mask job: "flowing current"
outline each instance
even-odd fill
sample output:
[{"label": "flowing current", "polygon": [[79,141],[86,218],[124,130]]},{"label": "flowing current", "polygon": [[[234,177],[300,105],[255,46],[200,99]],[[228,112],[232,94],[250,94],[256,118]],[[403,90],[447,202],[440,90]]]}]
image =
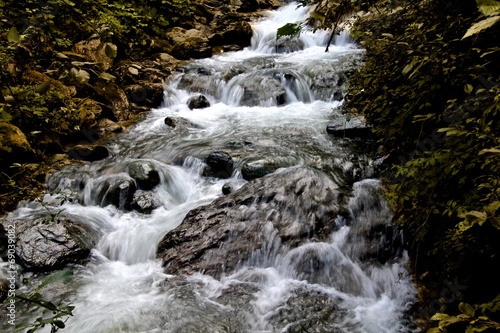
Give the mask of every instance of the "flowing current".
[{"label": "flowing current", "polygon": [[[322,31],[302,31],[298,39],[276,39],[276,29],[287,23],[305,20],[309,10],[292,3],[254,23],[252,45],[241,51],[222,54],[188,64],[166,85],[164,103],[132,128],[106,143],[113,156],[98,162],[69,166],[52,176],[48,186],[64,192],[76,178],[81,183],[75,201],[63,203],[61,215],[82,221],[100,236],[87,264],[75,267],[72,284],[52,292],[76,307],[62,331],[79,333],[112,332],[373,332],[411,332],[411,321],[406,314],[414,300],[415,292],[406,269],[407,261],[401,235],[391,224],[392,214],[380,191],[380,182],[373,178],[376,164],[366,144],[337,138],[327,133],[326,125],[352,123],[339,109],[347,77],[362,61],[363,52],[343,34],[337,37],[329,52],[324,52],[329,35]],[[265,216],[258,230],[259,245],[243,254],[233,269],[222,269],[216,274],[197,268],[165,273],[162,260],[156,257],[158,246],[166,234],[182,228],[182,221],[191,210],[210,204],[224,196],[221,190],[228,183],[234,192],[255,190],[251,183],[264,184],[278,184],[270,203],[255,202],[234,209],[250,220],[255,216]],[[129,179],[129,164],[137,161],[147,162],[159,171],[160,185],[141,193],[152,202],[149,213],[125,208],[126,197],[107,205],[103,187],[109,179]],[[321,208],[295,203],[293,187],[306,183],[306,191],[328,191],[333,203],[323,210],[332,215],[324,235],[302,235],[299,241],[289,241],[273,221],[279,221],[288,228],[305,220],[321,220]],[[226,152],[235,162],[225,180],[207,172],[206,156],[216,151]],[[10,214],[13,219],[31,216],[45,208],[31,202]],[[244,166],[251,170],[271,168],[263,178],[246,181]],[[201,94],[208,100],[209,107],[191,109],[186,105]],[[46,194],[44,199],[48,204],[57,200],[57,195]],[[38,315],[27,311],[23,320],[34,320]],[[222,246],[212,252],[235,254]],[[246,242],[242,239],[231,239],[225,246]],[[241,237],[241,232],[227,237]]]}]

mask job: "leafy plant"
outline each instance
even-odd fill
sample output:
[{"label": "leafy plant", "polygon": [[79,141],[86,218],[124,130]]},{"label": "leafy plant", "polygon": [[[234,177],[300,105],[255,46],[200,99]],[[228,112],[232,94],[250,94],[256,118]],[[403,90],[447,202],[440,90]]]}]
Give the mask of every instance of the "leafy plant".
[{"label": "leafy plant", "polygon": [[68,283],[72,280],[73,274],[71,270],[63,270],[52,274],[44,279],[35,287],[31,293],[27,294],[18,291],[15,297],[19,300],[24,301],[42,310],[41,316],[36,319],[33,324],[23,323],[16,325],[16,330],[23,330],[29,328],[25,333],[32,333],[46,326],[50,326],[52,333],[56,332],[65,327],[65,322],[68,318],[68,317],[73,315],[74,306],[66,304],[60,303],[55,304],[52,302],[45,300],[40,293],[43,288],[54,283]]}]

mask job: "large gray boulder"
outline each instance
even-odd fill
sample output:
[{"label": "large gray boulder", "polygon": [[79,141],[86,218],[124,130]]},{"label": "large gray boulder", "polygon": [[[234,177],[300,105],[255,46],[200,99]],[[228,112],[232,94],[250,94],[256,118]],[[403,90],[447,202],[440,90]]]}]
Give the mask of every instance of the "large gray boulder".
[{"label": "large gray boulder", "polygon": [[4,225],[10,225],[15,227],[15,254],[18,261],[25,269],[33,271],[49,271],[61,268],[69,264],[81,264],[86,260],[91,250],[97,243],[99,236],[98,232],[82,222],[61,215],[62,211],[57,209],[51,209],[51,213],[39,213],[32,217],[23,219],[5,218],[0,221]]},{"label": "large gray boulder", "polygon": [[248,183],[236,191],[218,199],[208,205],[190,211],[177,229],[167,234],[158,246],[157,257],[163,259],[166,273],[185,274],[200,272],[217,277],[222,273],[233,271],[238,265],[251,257],[253,253],[267,248],[268,239],[273,238],[278,243],[291,247],[295,247],[311,239],[326,239],[335,226],[334,220],[338,214],[339,208],[337,201],[337,186],[325,173],[306,167],[293,167],[267,176]]}]

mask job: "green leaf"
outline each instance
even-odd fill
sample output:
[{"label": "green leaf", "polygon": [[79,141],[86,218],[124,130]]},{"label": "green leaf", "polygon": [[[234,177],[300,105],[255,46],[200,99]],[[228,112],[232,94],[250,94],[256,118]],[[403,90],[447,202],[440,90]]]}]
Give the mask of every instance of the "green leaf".
[{"label": "green leaf", "polygon": [[51,82],[49,81],[46,82],[39,85],[35,88],[35,92],[41,95],[45,94],[50,88],[51,84]]},{"label": "green leaf", "polygon": [[277,34],[276,39],[279,39],[280,37],[287,36],[294,37],[299,36],[302,29],[301,25],[300,24],[292,23],[288,23],[283,26],[277,29]]},{"label": "green leaf", "polygon": [[116,77],[108,73],[104,72],[103,72],[101,73],[100,73],[99,77],[107,81],[114,82],[116,79]]},{"label": "green leaf", "polygon": [[438,321],[445,320],[449,318],[450,318],[450,316],[444,313],[437,313],[433,315],[430,320],[434,321]]},{"label": "green leaf", "polygon": [[476,0],[478,8],[481,12],[481,13],[485,15],[489,15],[493,12],[500,10],[500,2],[495,0]]},{"label": "green leaf", "polygon": [[464,91],[468,94],[472,93],[473,89],[473,86],[469,84],[466,84],[464,87]]},{"label": "green leaf", "polygon": [[59,320],[55,320],[54,322],[53,320],[53,324],[59,328],[65,328],[65,323],[63,321]]},{"label": "green leaf", "polygon": [[467,212],[462,214],[461,213],[459,217],[464,218],[468,221],[472,222],[474,224],[476,223],[480,225],[480,226],[484,224],[484,223],[487,219],[487,215],[485,212],[475,211],[469,211]]},{"label": "green leaf", "polygon": [[7,35],[7,38],[8,42],[13,43],[19,43],[20,41],[20,36],[18,31],[16,27],[12,27],[9,31]]},{"label": "green leaf", "polygon": [[111,46],[108,44],[106,44],[105,49],[105,53],[108,58],[113,59],[115,58],[117,53],[116,49]]},{"label": "green leaf", "polygon": [[467,31],[462,38],[463,39],[467,38],[480,32],[494,25],[499,21],[500,21],[500,15],[496,15],[498,16],[492,16],[482,20],[479,22],[473,24]]},{"label": "green leaf", "polygon": [[1,107],[0,108],[0,121],[3,122],[10,122],[12,120],[12,116]]},{"label": "green leaf", "polygon": [[461,302],[458,307],[460,311],[461,312],[466,315],[470,317],[474,317],[475,313],[475,311],[474,309],[471,305],[467,303]]},{"label": "green leaf", "polygon": [[491,154],[500,154],[500,149],[496,148],[487,148],[489,149],[484,149],[479,152],[478,155]]},{"label": "green leaf", "polygon": [[403,68],[402,73],[404,75],[405,75],[409,72],[410,72],[413,67],[413,63],[411,63],[407,65]]}]

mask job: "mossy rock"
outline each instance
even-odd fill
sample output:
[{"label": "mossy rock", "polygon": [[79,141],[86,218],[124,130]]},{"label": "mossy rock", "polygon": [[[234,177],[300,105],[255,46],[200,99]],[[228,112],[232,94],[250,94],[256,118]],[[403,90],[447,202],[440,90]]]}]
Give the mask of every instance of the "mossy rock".
[{"label": "mossy rock", "polygon": [[5,167],[14,162],[26,162],[34,159],[35,155],[24,133],[17,127],[9,123],[4,122],[0,122],[0,161],[3,167]]}]

